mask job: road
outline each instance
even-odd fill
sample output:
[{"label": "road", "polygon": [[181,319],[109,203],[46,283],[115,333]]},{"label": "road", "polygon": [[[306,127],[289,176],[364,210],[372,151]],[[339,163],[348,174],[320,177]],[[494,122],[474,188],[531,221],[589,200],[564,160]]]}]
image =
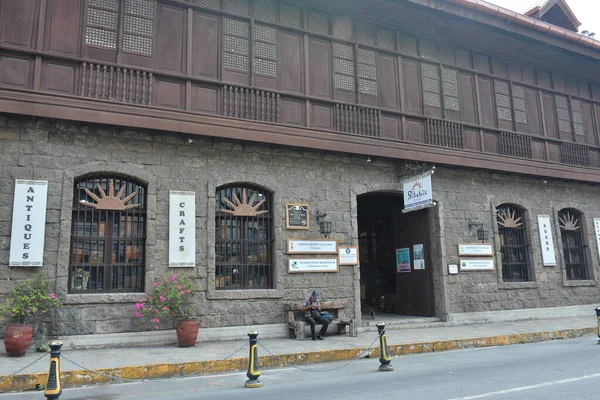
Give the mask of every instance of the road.
[{"label": "road", "polygon": [[[349,364],[341,362],[304,366],[300,369],[294,368],[263,370],[261,378],[264,387],[252,389],[244,388],[245,374],[241,373],[153,382],[109,385],[64,390],[61,400],[166,399],[222,400],[257,399],[263,400],[326,399],[364,399],[368,398],[422,400],[432,399],[455,400],[487,399],[496,400],[535,400],[600,399],[600,348],[595,337],[588,336],[583,338],[489,348],[411,355],[392,358],[393,372],[378,372],[379,361],[375,359],[362,359]],[[1,400],[45,399],[41,391],[0,395]]]}]

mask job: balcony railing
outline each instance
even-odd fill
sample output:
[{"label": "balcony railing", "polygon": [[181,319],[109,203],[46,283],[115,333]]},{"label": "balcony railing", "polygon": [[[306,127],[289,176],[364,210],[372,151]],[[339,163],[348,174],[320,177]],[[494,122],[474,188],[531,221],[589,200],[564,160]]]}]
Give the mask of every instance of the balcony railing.
[{"label": "balcony railing", "polygon": [[426,122],[426,143],[438,146],[462,149],[463,147],[463,125],[461,124],[444,121],[428,119]]},{"label": "balcony railing", "polygon": [[268,122],[279,122],[280,104],[279,106],[280,95],[272,92],[244,88],[226,85],[223,89],[223,115],[230,117],[254,120]]},{"label": "balcony railing", "polygon": [[146,105],[152,104],[152,97],[153,75],[148,72],[84,62],[81,68],[81,86],[80,95],[84,97],[116,101],[127,103]]},{"label": "balcony railing", "polygon": [[334,110],[334,130],[344,132],[357,134],[361,135],[379,137],[380,135],[380,118],[381,112],[377,110],[345,104],[336,104]]},{"label": "balcony railing", "polygon": [[561,148],[562,158],[562,162],[566,164],[589,167],[590,165],[589,154],[588,149],[586,146],[573,143],[562,143]]},{"label": "balcony railing", "polygon": [[501,132],[497,135],[498,141],[498,152],[501,154],[515,157],[531,159],[532,157],[531,137],[510,132]]}]

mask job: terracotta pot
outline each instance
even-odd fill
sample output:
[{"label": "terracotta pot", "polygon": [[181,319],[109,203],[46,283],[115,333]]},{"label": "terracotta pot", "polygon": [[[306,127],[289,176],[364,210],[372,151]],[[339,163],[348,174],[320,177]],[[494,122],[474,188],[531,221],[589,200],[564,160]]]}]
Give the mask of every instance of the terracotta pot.
[{"label": "terracotta pot", "polygon": [[191,347],[195,345],[198,336],[199,326],[199,321],[196,319],[185,319],[177,321],[176,330],[177,334],[178,346],[181,347]]},{"label": "terracotta pot", "polygon": [[8,357],[17,357],[24,356],[32,340],[33,334],[33,326],[29,324],[21,325],[10,324],[5,327],[4,340],[5,347]]}]

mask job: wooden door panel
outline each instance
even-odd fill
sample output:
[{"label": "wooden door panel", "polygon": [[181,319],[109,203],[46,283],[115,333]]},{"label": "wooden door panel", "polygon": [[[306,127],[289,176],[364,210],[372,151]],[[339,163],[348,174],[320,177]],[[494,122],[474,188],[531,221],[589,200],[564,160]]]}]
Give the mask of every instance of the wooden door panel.
[{"label": "wooden door panel", "polygon": [[318,97],[331,98],[332,95],[330,53],[330,49],[329,42],[314,39],[310,39],[309,46],[310,57],[309,60],[309,66],[310,86],[311,94]]},{"label": "wooden door panel", "polygon": [[193,50],[192,73],[196,76],[203,76],[213,78],[218,78],[219,58],[219,23],[220,19],[218,17],[195,13],[194,17],[192,43]]},{"label": "wooden door panel", "polygon": [[34,48],[37,34],[37,27],[39,12],[39,0],[2,0],[0,3],[1,22],[2,26],[0,31],[1,39],[1,43],[16,46],[28,48]]},{"label": "wooden door panel", "polygon": [[402,63],[404,90],[403,95],[406,100],[407,111],[422,114],[422,109],[421,94],[420,89],[419,64],[416,62],[408,60],[403,60]]},{"label": "wooden door panel", "polygon": [[474,92],[473,76],[469,74],[461,73],[459,75],[459,88],[461,107],[461,119],[466,122],[477,123],[477,116],[475,99]]},{"label": "wooden door panel", "polygon": [[186,41],[184,34],[187,20],[185,11],[181,9],[164,6],[160,6],[157,36],[156,55],[158,68],[169,71],[180,73],[184,70],[186,53],[185,51]]},{"label": "wooden door panel", "polygon": [[399,104],[398,99],[398,85],[396,61],[395,57],[379,54],[378,57],[379,83],[379,99],[382,107],[394,109],[398,109]]},{"label": "wooden door panel", "polygon": [[481,124],[485,126],[495,127],[495,110],[493,98],[492,81],[489,79],[481,77],[478,77],[478,92],[481,109]]},{"label": "wooden door panel", "polygon": [[47,27],[46,31],[45,46],[47,51],[60,53],[72,56],[78,55],[82,5],[84,2],[80,1],[64,0],[49,0],[47,7],[47,16],[46,21]]},{"label": "wooden door panel", "polygon": [[302,36],[286,32],[280,32],[279,38],[280,42],[279,50],[280,54],[279,58],[280,62],[280,86],[282,90],[299,93],[303,93],[304,83],[304,63],[302,55]]}]

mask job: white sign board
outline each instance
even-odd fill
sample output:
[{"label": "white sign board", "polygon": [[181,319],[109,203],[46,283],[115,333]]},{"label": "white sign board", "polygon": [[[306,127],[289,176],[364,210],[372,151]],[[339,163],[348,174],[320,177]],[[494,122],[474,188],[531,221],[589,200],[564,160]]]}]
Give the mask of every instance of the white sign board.
[{"label": "white sign board", "polygon": [[594,224],[596,241],[597,243],[598,252],[600,255],[600,219],[598,218],[594,218],[593,220]]},{"label": "white sign board", "polygon": [[348,246],[346,247],[339,247],[338,251],[339,265],[359,265],[359,261],[358,246]]},{"label": "white sign board", "polygon": [[458,256],[493,256],[493,251],[492,244],[486,243],[482,244],[472,243],[458,243]]},{"label": "white sign board", "polygon": [[169,267],[194,267],[196,258],[196,240],[195,217],[195,192],[185,191],[170,191],[169,210]]},{"label": "white sign board", "polygon": [[486,259],[460,259],[460,271],[475,271],[490,270],[494,270],[494,258],[490,258]]},{"label": "white sign board", "polygon": [[551,226],[550,219],[549,215],[538,215],[538,227],[540,238],[541,245],[543,266],[556,266],[556,259]]},{"label": "white sign board", "polygon": [[287,246],[287,254],[337,254],[337,240],[321,239],[309,239],[305,240],[295,239],[289,239]]},{"label": "white sign board", "polygon": [[404,207],[403,213],[416,209],[420,209],[429,206],[433,204],[431,179],[432,171],[427,172],[427,173],[414,177],[403,183]]},{"label": "white sign board", "polygon": [[13,205],[13,213],[10,250],[9,266],[20,266],[24,267],[39,266],[43,266],[45,228],[48,182],[44,181],[16,180]]},{"label": "white sign board", "polygon": [[319,258],[308,258],[302,259],[290,258],[288,261],[288,273],[307,273],[320,272],[338,272],[338,262],[337,258],[329,258],[325,259]]}]

